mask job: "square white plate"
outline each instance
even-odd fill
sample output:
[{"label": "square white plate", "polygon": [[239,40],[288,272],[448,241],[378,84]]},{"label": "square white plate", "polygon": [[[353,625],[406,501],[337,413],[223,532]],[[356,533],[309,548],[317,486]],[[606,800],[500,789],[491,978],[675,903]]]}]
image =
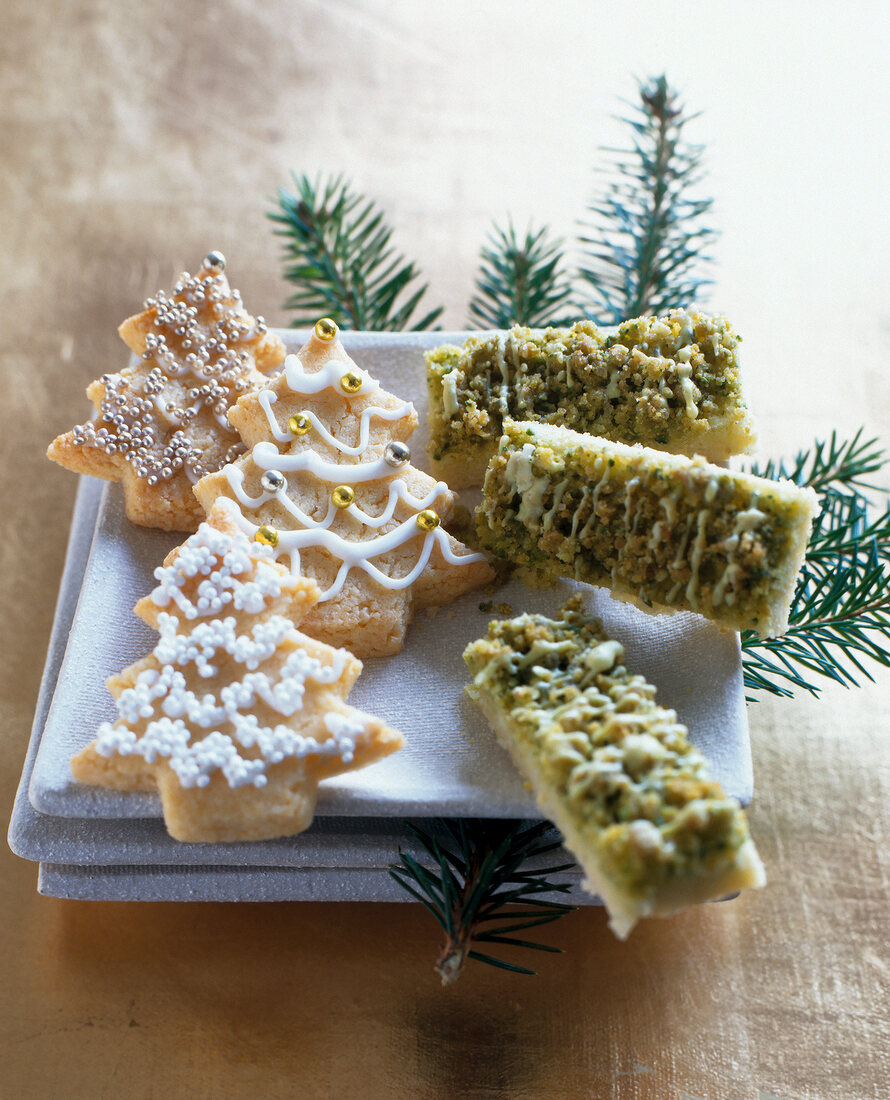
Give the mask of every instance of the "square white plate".
[{"label": "square white plate", "polygon": [[[412,624],[404,651],[395,658],[368,660],[349,702],[377,715],[405,734],[407,748],[377,765],[322,783],[318,814],[345,817],[461,816],[535,817],[534,803],[476,708],[464,696],[467,673],[461,655],[464,645],[485,633],[490,615],[478,611],[482,593],[471,593],[431,619],[423,615]],[[131,613],[135,601],[153,587],[152,571],[181,537],[133,527],[124,517],[119,485],[108,485],[100,500],[92,544],[66,649],[40,741],[29,788],[30,803],[42,814],[85,819],[158,818],[162,811],[154,794],[113,792],[82,786],[71,778],[69,760],[92,739],[99,724],[116,713],[103,681],[152,649],[156,635]],[[650,616],[611,599],[606,592],[582,586],[590,608],[625,646],[627,666],[659,685],[659,700],[676,710],[727,791],[746,805],[753,790],[738,636],[723,632],[697,615]],[[422,423],[411,442],[413,463],[426,467],[426,395],[423,351],[445,342],[463,342],[467,333],[343,334],[347,351],[389,390],[414,402]],[[495,603],[508,603],[516,614],[526,610],[552,613],[577,586],[567,581],[547,590],[532,590],[515,581],[495,594]],[[290,351],[301,346],[300,333],[281,331]]]}]

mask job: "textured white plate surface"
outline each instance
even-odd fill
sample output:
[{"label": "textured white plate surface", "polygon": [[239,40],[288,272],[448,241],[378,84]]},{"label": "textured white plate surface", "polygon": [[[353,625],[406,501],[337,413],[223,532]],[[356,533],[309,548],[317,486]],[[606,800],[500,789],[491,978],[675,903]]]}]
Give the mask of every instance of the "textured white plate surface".
[{"label": "textured white plate surface", "polygon": [[[27,795],[48,708],[55,690],[88,557],[103,484],[84,477],[81,482],[31,738],[9,828],[9,846],[20,857],[39,862],[38,890],[50,896],[91,900],[261,901],[292,900],[407,901],[409,897],[386,872],[401,848],[416,846],[402,823],[396,818],[320,818],[301,836],[268,842],[213,845],[180,844],[170,838],[159,819],[113,819],[58,817],[36,812]],[[576,866],[553,878],[577,887],[581,871]],[[572,893],[575,904],[591,904],[598,900],[581,891]],[[555,862],[572,862],[564,852]],[[554,862],[552,855],[536,859]]]},{"label": "textured white plate surface", "polygon": [[[318,813],[343,817],[432,816],[535,816],[534,803],[482,718],[462,692],[468,676],[461,656],[464,645],[485,633],[489,616],[478,611],[482,593],[472,593],[432,618],[421,616],[412,624],[404,651],[395,658],[368,660],[349,701],[381,717],[406,735],[407,748],[375,766],[322,783]],[[91,740],[99,724],[116,713],[103,680],[151,650],[157,636],[131,613],[135,601],[153,587],[152,571],[181,537],[135,528],[124,519],[120,487],[112,484],[104,490],[64,657],[43,729],[29,787],[30,803],[42,814],[85,819],[159,818],[160,801],[152,794],[108,792],[79,785],[70,776],[70,757]],[[625,646],[627,666],[657,683],[661,702],[674,708],[728,792],[747,804],[751,797],[752,779],[738,639],[695,615],[649,616],[611,599],[605,592],[582,586],[590,608]],[[467,334],[346,334],[343,340],[350,354],[388,389],[415,402],[422,423],[411,442],[414,464],[425,467],[425,387],[423,350],[447,341],[461,342]],[[568,581],[548,590],[531,590],[515,581],[494,596],[517,612],[554,612],[575,586]],[[302,342],[296,332],[280,333],[292,350]]]}]

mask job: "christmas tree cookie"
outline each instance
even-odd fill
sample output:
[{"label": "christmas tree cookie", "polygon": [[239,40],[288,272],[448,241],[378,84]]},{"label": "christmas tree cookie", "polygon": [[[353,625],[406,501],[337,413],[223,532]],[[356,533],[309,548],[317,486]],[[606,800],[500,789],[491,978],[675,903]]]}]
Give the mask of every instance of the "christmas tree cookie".
[{"label": "christmas tree cookie", "polygon": [[208,511],[221,495],[238,503],[240,530],[269,546],[297,572],[314,578],[322,590],[321,598],[302,624],[304,631],[332,645],[346,645],[360,657],[391,655],[401,650],[412,610],[441,606],[493,578],[485,558],[464,548],[443,527],[455,505],[449,488],[412,466],[406,442],[418,422],[413,406],[387,392],[347,356],[333,321],[319,321],[311,338],[298,355],[287,356],[284,370],[267,388],[239,399],[229,416],[248,449],[243,457],[197,483],[194,493]]},{"label": "christmas tree cookie", "polygon": [[753,427],[741,392],[737,348],[740,340],[725,319],[679,309],[659,317],[644,317],[626,321],[608,335],[587,320],[567,328],[532,329],[520,327],[496,335],[471,337],[462,348],[447,344],[426,354],[429,397],[430,449],[434,471],[456,488],[480,484],[507,418],[552,424],[626,443],[637,443],[686,455],[701,454],[715,462],[753,449]]},{"label": "christmas tree cookie", "polygon": [[204,514],[191,489],[202,475],[220,468],[244,450],[239,437],[226,418],[229,409],[240,396],[266,385],[263,374],[281,365],[285,350],[280,339],[244,310],[238,290],[231,290],[224,274],[225,260],[219,252],[210,252],[196,275],[182,274],[169,296],[162,291],[146,301],[144,311],[126,320],[118,329],[126,345],[141,358],[137,365],[95,380],[86,391],[96,408],[96,418],[55,439],[47,456],[73,471],[123,483],[127,517],[136,524],[168,530],[194,531]]},{"label": "christmas tree cookie", "polygon": [[467,691],[484,712],[497,737],[534,790],[543,813],[555,823],[585,873],[585,886],[605,902],[615,934],[624,939],[640,917],[672,913],[686,906],[764,883],[765,876],[740,806],[710,777],[706,762],[690,742],[675,713],[655,703],[656,688],[625,668],[623,646],[606,636],[599,621],[583,614],[576,596],[554,621],[535,614],[490,623],[488,637],[469,645],[463,655],[474,678]]},{"label": "christmas tree cookie", "polygon": [[136,605],[136,613],[161,634],[153,653],[108,681],[117,706],[118,720],[102,725],[95,740],[71,761],[75,779],[120,790],[159,790],[169,834],[182,841],[207,842],[266,839],[301,832],[312,822],[319,780],[369,764],[401,747],[402,735],[344,702],[362,668],[355,656],[304,636],[295,627],[319,598],[315,582],[294,576],[272,559],[272,549],[246,537],[238,528],[231,503],[221,499],[206,522],[156,570],[157,588]]},{"label": "christmas tree cookie", "polygon": [[767,638],[783,634],[818,501],[812,489],[722,468],[705,461],[617,443],[550,425],[507,421],[497,455],[491,460],[476,517],[481,546],[544,577],[565,576],[608,588],[613,595],[653,611],[692,610],[730,629],[750,629]]}]

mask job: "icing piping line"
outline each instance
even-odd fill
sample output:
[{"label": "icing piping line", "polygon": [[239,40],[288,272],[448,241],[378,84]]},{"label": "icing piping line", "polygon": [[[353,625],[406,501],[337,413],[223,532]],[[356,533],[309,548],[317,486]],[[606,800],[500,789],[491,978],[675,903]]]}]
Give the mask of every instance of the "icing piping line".
[{"label": "icing piping line", "polygon": [[449,492],[446,482],[437,482],[425,497],[419,499],[410,493],[402,478],[391,481],[388,488],[388,500],[383,512],[374,517],[355,504],[345,509],[339,509],[331,503],[323,520],[317,521],[301,509],[287,494],[285,489],[263,492],[259,497],[252,497],[243,489],[244,473],[232,464],[223,471],[238,501],[253,510],[274,499],[300,522],[308,528],[319,529],[328,529],[338,512],[344,512],[364,525],[374,528],[380,528],[392,520],[397,504],[401,501],[419,511],[431,507],[442,494]]},{"label": "icing piping line", "polygon": [[[416,517],[410,517],[385,535],[363,542],[348,541],[330,530],[318,527],[302,530],[279,531],[278,554],[289,554],[293,573],[300,569],[300,549],[320,547],[342,562],[334,583],[323,592],[319,602],[325,602],[339,594],[351,569],[359,568],[383,587],[392,590],[400,590],[411,586],[420,574],[430,558],[435,540],[445,561],[451,564],[464,565],[487,559],[481,553],[455,555],[450,546],[447,534],[439,528],[425,534],[420,558],[414,568],[403,577],[395,578],[389,576],[366,560],[395,550],[417,536]],[[236,519],[241,529],[252,537],[259,528],[240,512]],[[359,556],[355,552],[358,548],[363,551]]]},{"label": "icing piping line", "polygon": [[[362,453],[368,446],[370,422],[373,417],[390,422],[395,422],[411,415],[416,410],[411,402],[404,402],[400,408],[390,410],[377,406],[369,406],[360,413],[359,442],[356,446],[352,447],[343,444],[332,435],[317,416],[310,410],[305,411],[313,427],[323,440],[344,454],[356,456]],[[292,443],[297,437],[289,431],[282,430],[272,411],[272,405],[277,402],[277,396],[272,390],[263,390],[258,395],[258,400],[266,415],[270,432],[278,443]]]}]

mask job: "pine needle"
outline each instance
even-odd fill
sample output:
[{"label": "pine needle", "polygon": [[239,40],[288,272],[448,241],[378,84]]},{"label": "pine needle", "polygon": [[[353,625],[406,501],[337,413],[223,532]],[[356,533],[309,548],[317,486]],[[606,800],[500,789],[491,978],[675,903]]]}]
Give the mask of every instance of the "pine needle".
[{"label": "pine needle", "polygon": [[711,261],[708,251],[718,234],[703,223],[714,201],[693,196],[702,178],[703,147],[685,142],[684,129],[692,118],[678,101],[678,95],[663,75],[639,85],[639,102],[630,106],[632,114],[622,120],[631,130],[630,149],[605,149],[614,156],[610,182],[588,207],[588,219],[582,223],[581,243],[585,248],[580,277],[585,286],[587,311],[601,324],[613,324],[641,315],[665,312],[701,300],[704,287],[710,283],[697,272]]},{"label": "pine needle", "polygon": [[285,239],[285,278],[296,286],[296,292],[285,302],[285,308],[296,312],[291,327],[310,327],[320,316],[331,316],[342,328],[377,331],[418,330],[431,328],[442,312],[441,306],[416,318],[415,314],[427,290],[427,285],[411,286],[419,276],[419,270],[397,253],[391,242],[392,231],[373,202],[353,192],[341,175],[314,184],[307,175],[293,175],[294,191],[278,190],[278,210],[267,215],[276,225],[275,233]]},{"label": "pine needle", "polygon": [[890,666],[890,507],[876,514],[864,491],[877,489],[869,477],[884,470],[888,459],[877,439],[864,439],[862,428],[849,441],[839,441],[835,432],[827,442],[817,440],[811,448],[798,454],[791,463],[770,461],[761,469],[754,465],[752,473],[773,478],[786,477],[801,486],[809,485],[819,493],[822,509],[815,521],[789,615],[789,629],[781,638],[763,639],[748,630],[742,634],[744,682],[747,689],[785,697],[800,689],[818,697],[821,679],[856,687],[862,678],[873,679],[868,665]]},{"label": "pine needle", "polygon": [[515,325],[542,327],[560,323],[560,312],[568,308],[571,298],[571,285],[563,274],[564,258],[561,241],[553,239],[546,227],[535,230],[529,227],[522,242],[518,239],[511,219],[506,230],[494,224],[481,254],[480,268],[475,281],[475,292],[470,304],[471,323],[490,328],[505,329]]},{"label": "pine needle", "polygon": [[535,971],[472,949],[472,944],[491,944],[558,953],[561,948],[513,937],[511,933],[551,923],[576,907],[541,898],[540,894],[567,893],[572,888],[549,877],[572,868],[572,863],[529,869],[526,862],[560,848],[559,836],[547,821],[534,824],[493,819],[435,820],[425,823],[430,832],[406,822],[407,827],[435,866],[423,867],[411,854],[400,850],[400,862],[389,867],[391,876],[430,911],[446,935],[436,968],[445,986],[455,983],[467,958],[525,975]]}]

